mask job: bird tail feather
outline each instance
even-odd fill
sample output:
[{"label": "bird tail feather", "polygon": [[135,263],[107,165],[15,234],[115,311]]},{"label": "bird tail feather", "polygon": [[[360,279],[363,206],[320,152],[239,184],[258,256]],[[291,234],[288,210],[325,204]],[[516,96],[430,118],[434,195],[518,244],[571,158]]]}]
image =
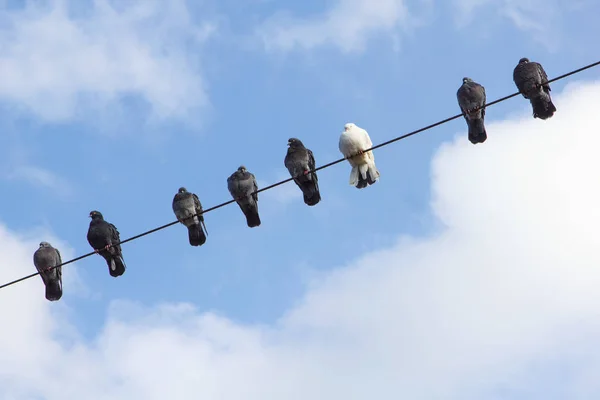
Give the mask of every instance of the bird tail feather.
[{"label": "bird tail feather", "polygon": [[200,224],[193,224],[195,225],[190,225],[188,228],[188,232],[189,242],[191,246],[199,246],[203,245],[206,241],[206,236]]},{"label": "bird tail feather", "polygon": [[123,257],[120,255],[111,255],[109,260],[107,260],[107,262],[109,269],[109,274],[113,277],[118,277],[124,274],[126,267]]},{"label": "bird tail feather", "polygon": [[474,119],[468,120],[468,137],[469,141],[473,144],[481,143],[485,142],[487,138],[487,134],[485,129],[484,120],[481,118]]},{"label": "bird tail feather", "polygon": [[370,185],[374,184],[379,178],[380,177],[380,173],[377,168],[373,159],[370,159],[368,163],[367,176],[367,180],[369,184]]},{"label": "bird tail feather", "polygon": [[353,166],[350,175],[349,184],[353,186],[355,186],[358,184],[359,180],[359,170],[357,165]]},{"label": "bird tail feather", "polygon": [[542,91],[539,95],[531,98],[530,100],[533,110],[534,118],[545,120],[553,116],[557,109],[556,108],[552,101],[549,93]]},{"label": "bird tail feather", "polygon": [[208,236],[208,232],[204,221],[204,219],[203,217],[200,221],[204,232],[206,236]]},{"label": "bird tail feather", "polygon": [[304,203],[310,206],[313,206],[319,203],[321,199],[319,189],[317,183],[313,181],[309,181],[304,183],[301,187],[303,192]]},{"label": "bird tail feather", "polygon": [[45,290],[45,298],[49,301],[58,301],[62,296],[62,282],[57,279],[52,279],[46,283]]},{"label": "bird tail feather", "polygon": [[365,188],[370,185],[374,184],[379,178],[380,174],[376,167],[375,163],[373,159],[368,159],[366,163],[359,166],[360,173],[358,176],[358,180],[355,186],[356,188],[361,189]]},{"label": "bird tail feather", "polygon": [[247,226],[251,228],[260,226],[261,222],[260,217],[258,212],[258,208],[257,204],[250,203],[241,207],[247,221]]},{"label": "bird tail feather", "polygon": [[358,166],[359,172],[359,180],[361,179],[365,180],[367,178],[367,174],[369,167],[368,162],[361,164]]}]

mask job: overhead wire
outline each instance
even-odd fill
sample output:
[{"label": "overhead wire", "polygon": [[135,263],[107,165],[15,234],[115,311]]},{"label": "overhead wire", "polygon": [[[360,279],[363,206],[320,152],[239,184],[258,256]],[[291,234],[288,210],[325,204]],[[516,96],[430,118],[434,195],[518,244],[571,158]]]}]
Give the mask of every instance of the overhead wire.
[{"label": "overhead wire", "polygon": [[[455,115],[402,135],[381,143],[363,151],[362,154],[391,144],[444,124],[461,117],[465,113],[460,113]],[[179,223],[179,220],[174,221],[133,236],[118,242],[110,245],[109,247],[124,244],[164,229]],[[541,84],[542,85],[561,80],[589,69],[600,65],[600,60],[553,78]],[[93,251],[64,262],[48,269],[48,271],[60,267],[76,262],[98,253]],[[485,104],[479,108],[484,109],[522,94],[520,92],[516,92]],[[325,169],[349,159],[354,156],[349,156],[330,162],[305,173],[310,173]],[[41,272],[36,272],[18,279],[11,281],[0,286],[0,289],[7,287],[39,275]],[[202,215],[226,206],[235,202],[237,200],[233,199],[205,209],[198,215]],[[269,190],[291,181],[295,178],[291,177],[257,190],[251,194]]]}]

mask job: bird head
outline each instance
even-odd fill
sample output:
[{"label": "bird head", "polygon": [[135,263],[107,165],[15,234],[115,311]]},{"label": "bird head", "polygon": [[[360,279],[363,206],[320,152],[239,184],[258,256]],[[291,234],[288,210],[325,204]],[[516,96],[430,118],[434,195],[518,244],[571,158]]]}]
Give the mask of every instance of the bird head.
[{"label": "bird head", "polygon": [[524,57],[519,60],[519,64],[524,63],[526,63],[530,61],[528,58]]},{"label": "bird head", "polygon": [[43,241],[41,243],[40,241],[39,247],[42,248],[47,248],[52,246],[47,242]]},{"label": "bird head", "polygon": [[94,210],[95,211],[91,211],[89,215],[92,220],[98,219],[102,220],[103,219],[103,215],[98,211]]},{"label": "bird head", "polygon": [[178,189],[178,193],[186,193],[187,191],[185,187],[181,187]]},{"label": "bird head", "polygon": [[353,123],[346,123],[344,126],[344,131],[347,131],[354,128],[356,125]]},{"label": "bird head", "polygon": [[474,81],[472,79],[468,77],[464,77],[463,79],[463,83],[472,82]]},{"label": "bird head", "polygon": [[240,165],[242,166],[238,167],[237,171],[243,173],[247,171],[246,167],[244,165]]},{"label": "bird head", "polygon": [[288,141],[288,146],[293,147],[298,147],[303,146],[302,142],[298,139],[296,138],[290,138]]}]

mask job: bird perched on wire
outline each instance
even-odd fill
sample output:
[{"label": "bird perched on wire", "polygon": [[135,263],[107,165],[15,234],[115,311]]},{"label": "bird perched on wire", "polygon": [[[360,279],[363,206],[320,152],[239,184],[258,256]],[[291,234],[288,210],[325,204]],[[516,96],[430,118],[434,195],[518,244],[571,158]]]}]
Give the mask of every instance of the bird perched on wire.
[{"label": "bird perched on wire", "polygon": [[258,209],[258,186],[254,175],[248,171],[245,166],[241,165],[227,180],[227,184],[229,192],[240,208],[246,218],[248,227],[256,227],[260,226],[261,222]]},{"label": "bird perched on wire", "polygon": [[545,120],[553,116],[557,110],[552,101],[550,93],[551,89],[549,84],[547,75],[541,64],[536,62],[532,62],[527,58],[521,58],[518,63],[513,72],[513,79],[519,91],[525,99],[529,99],[532,106],[534,118],[538,118]]},{"label": "bird perched on wire", "polygon": [[457,92],[457,98],[460,108],[463,113],[468,126],[468,139],[473,144],[486,142],[487,136],[484,123],[485,115],[485,108],[481,108],[486,104],[486,95],[484,87],[470,78],[465,77],[461,86]]},{"label": "bird perched on wire", "polygon": [[352,168],[350,176],[349,184],[361,189],[373,184],[379,179],[380,173],[377,169],[375,163],[373,151],[364,151],[373,147],[372,142],[367,131],[357,126],[353,123],[345,123],[344,130],[340,136],[339,145],[340,152],[346,157],[353,156],[348,160]]},{"label": "bird perched on wire", "polygon": [[180,187],[174,197],[172,203],[172,209],[178,221],[187,227],[190,246],[202,246],[206,241],[208,235],[204,221],[203,209],[200,201],[196,193],[188,192],[185,187]]},{"label": "bird perched on wire", "polygon": [[318,204],[321,199],[318,183],[318,178],[316,172],[310,172],[316,168],[314,156],[311,150],[306,148],[300,140],[296,138],[290,138],[288,141],[288,148],[284,163],[295,183],[302,191],[305,204],[312,206]]},{"label": "bird perched on wire", "polygon": [[116,227],[111,223],[105,221],[103,215],[98,211],[90,211],[91,222],[88,229],[87,240],[94,250],[105,259],[109,268],[109,272],[112,277],[119,277],[125,272],[126,268],[120,244],[120,235]]},{"label": "bird perched on wire", "polygon": [[34,253],[33,258],[34,264],[42,279],[45,286],[45,298],[50,301],[58,301],[62,296],[62,266],[61,268],[62,260],[59,250],[55,248],[48,242],[43,241],[39,244],[39,248]]}]

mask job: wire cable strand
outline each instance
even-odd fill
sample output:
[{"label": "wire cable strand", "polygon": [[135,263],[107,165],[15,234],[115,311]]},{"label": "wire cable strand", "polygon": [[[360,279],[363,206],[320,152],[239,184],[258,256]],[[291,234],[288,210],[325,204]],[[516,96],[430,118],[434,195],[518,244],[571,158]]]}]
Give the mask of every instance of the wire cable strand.
[{"label": "wire cable strand", "polygon": [[[461,117],[465,113],[460,113],[410,132],[374,146],[362,152],[365,153],[391,144],[444,124]],[[126,243],[178,224],[178,220],[171,222],[120,241],[109,246],[110,247]],[[544,82],[540,85],[548,84],[571,76],[600,65],[600,61],[595,62],[556,77]],[[50,268],[47,271],[70,264],[98,253],[93,251],[77,257]],[[349,156],[330,162],[305,173],[305,174],[325,169],[349,159],[354,156]],[[520,92],[516,92],[485,104],[481,108],[483,109],[505,101],[521,94]],[[257,190],[251,194],[269,190],[293,180],[295,178],[291,177]],[[11,281],[0,286],[0,289],[7,287],[36,276],[41,272],[36,272],[18,279]],[[203,210],[199,215],[205,214],[231,204],[236,201],[233,199]]]}]

